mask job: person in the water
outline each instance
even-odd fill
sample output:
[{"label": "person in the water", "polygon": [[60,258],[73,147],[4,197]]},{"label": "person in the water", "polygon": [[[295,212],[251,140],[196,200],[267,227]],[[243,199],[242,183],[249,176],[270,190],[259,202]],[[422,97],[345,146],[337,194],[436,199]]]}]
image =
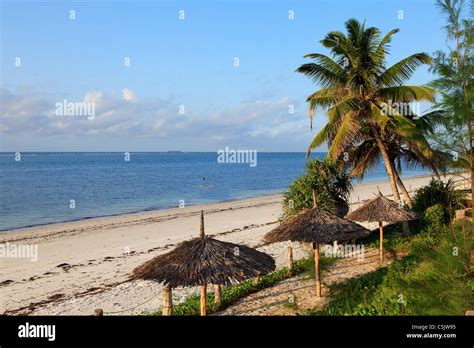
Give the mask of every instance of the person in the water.
[{"label": "person in the water", "polygon": [[209,184],[204,184],[205,180],[205,177],[202,177],[203,184],[199,185],[199,187],[204,188],[213,188],[214,186],[215,185]]}]

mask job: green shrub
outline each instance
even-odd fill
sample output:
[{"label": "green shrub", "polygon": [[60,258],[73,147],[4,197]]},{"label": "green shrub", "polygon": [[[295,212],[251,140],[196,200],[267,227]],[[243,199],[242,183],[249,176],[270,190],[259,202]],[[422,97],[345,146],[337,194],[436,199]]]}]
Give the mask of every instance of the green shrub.
[{"label": "green shrub", "polygon": [[311,208],[313,205],[312,191],[314,190],[317,196],[318,206],[332,212],[341,217],[346,215],[349,209],[348,200],[350,191],[352,190],[352,185],[348,174],[340,169],[338,162],[325,159],[321,161],[316,159],[307,163],[306,168],[306,174],[296,179],[288,188],[284,194],[283,205],[283,220],[295,214],[304,209]]},{"label": "green shrub", "polygon": [[444,209],[442,205],[438,204],[437,204],[428,208],[423,212],[422,217],[422,222],[426,225],[440,226],[444,224],[445,224],[446,215],[446,209]]},{"label": "green shrub", "polygon": [[413,209],[420,213],[422,213],[429,208],[436,205],[440,205],[444,209],[443,220],[447,224],[454,216],[455,209],[460,209],[464,207],[463,202],[465,198],[465,194],[462,192],[455,189],[453,179],[451,179],[446,183],[433,178],[429,184],[417,190],[413,199]]}]

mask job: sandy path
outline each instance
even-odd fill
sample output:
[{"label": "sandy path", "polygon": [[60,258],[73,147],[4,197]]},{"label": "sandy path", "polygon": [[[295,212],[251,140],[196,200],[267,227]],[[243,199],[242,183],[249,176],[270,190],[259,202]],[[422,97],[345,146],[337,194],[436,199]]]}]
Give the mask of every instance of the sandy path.
[{"label": "sandy path", "polygon": [[[302,313],[309,309],[320,308],[324,306],[328,300],[327,293],[328,289],[328,285],[335,283],[341,283],[351,278],[372,272],[381,267],[390,264],[394,259],[386,252],[383,264],[379,263],[379,257],[378,250],[371,249],[364,252],[364,259],[350,258],[339,259],[335,263],[331,265],[330,269],[322,275],[321,279],[323,284],[321,298],[316,298],[315,280],[306,276],[297,276],[280,282],[274,286],[260,291],[242,299],[235,304],[218,313],[218,315],[249,315],[253,316],[258,315],[266,316],[287,315],[295,315],[298,313]],[[292,302],[295,305],[288,305]]]},{"label": "sandy path", "polygon": [[[38,246],[38,260],[34,262],[24,258],[0,258],[0,313],[13,314],[52,314],[65,315],[78,314],[89,315],[97,308],[102,308],[106,314],[137,314],[147,310],[154,311],[161,309],[161,286],[150,281],[127,282],[127,277],[136,266],[153,257],[171,250],[177,244],[198,235],[200,210],[205,210],[206,233],[223,240],[255,246],[259,245],[264,234],[274,228],[281,213],[281,195],[271,195],[229,202],[124,215],[37,227],[0,234],[0,243],[31,244]],[[373,197],[378,187],[385,194],[390,194],[389,183],[369,183],[356,185],[352,198],[353,203]],[[275,257],[278,269],[286,264],[286,243],[280,243],[259,248]],[[429,181],[431,177],[418,177],[404,180],[413,190]],[[196,289],[175,289],[174,301],[179,302]],[[14,312],[8,312],[33,304],[29,309]],[[295,259],[303,257],[303,253],[296,252]]]}]

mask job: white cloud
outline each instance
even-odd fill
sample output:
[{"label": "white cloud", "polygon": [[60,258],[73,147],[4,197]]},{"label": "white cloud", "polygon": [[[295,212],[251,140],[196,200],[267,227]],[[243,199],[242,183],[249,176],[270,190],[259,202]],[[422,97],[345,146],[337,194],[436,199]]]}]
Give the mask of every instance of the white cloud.
[{"label": "white cloud", "polygon": [[95,103],[97,104],[101,102],[103,97],[103,94],[99,91],[90,91],[92,92],[87,92],[84,96],[83,101],[87,103]]},{"label": "white cloud", "polygon": [[[185,115],[178,114],[178,103],[173,100],[137,98],[131,90],[124,88],[121,96],[96,90],[87,92],[82,101],[95,103],[95,118],[90,120],[86,117],[75,116],[71,117],[57,116],[54,111],[56,103],[63,100],[53,100],[37,94],[17,94],[7,90],[1,90],[2,98],[0,109],[0,132],[16,137],[25,134],[31,135],[30,139],[38,138],[38,142],[43,141],[45,137],[57,135],[66,136],[103,136],[126,137],[127,141],[134,139],[146,137],[153,139],[159,138],[171,143],[177,141],[189,144],[191,148],[199,148],[203,144],[210,146],[254,146],[275,141],[282,143],[289,142],[307,142],[309,126],[306,115],[289,114],[287,106],[296,104],[287,97],[247,101],[216,111],[205,113],[196,111],[192,106],[188,107]],[[81,100],[67,100],[73,102]]]},{"label": "white cloud", "polygon": [[130,102],[135,102],[138,100],[136,96],[133,91],[129,90],[131,89],[124,88],[122,91],[122,96],[123,100]]}]

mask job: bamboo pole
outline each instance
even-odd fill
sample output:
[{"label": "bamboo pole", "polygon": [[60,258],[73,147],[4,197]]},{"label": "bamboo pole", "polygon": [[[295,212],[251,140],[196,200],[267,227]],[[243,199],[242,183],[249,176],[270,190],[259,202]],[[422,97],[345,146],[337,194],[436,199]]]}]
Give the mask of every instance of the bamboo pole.
[{"label": "bamboo pole", "polygon": [[214,300],[216,309],[219,309],[221,306],[221,285],[219,284],[215,284],[214,287]]},{"label": "bamboo pole", "polygon": [[380,220],[379,224],[380,236],[380,261],[383,262],[383,224]]},{"label": "bamboo pole", "polygon": [[204,227],[204,218],[203,211],[201,211],[200,220],[200,236],[203,240],[205,236]]},{"label": "bamboo pole", "polygon": [[288,247],[288,269],[291,275],[293,272],[293,251],[292,247]]},{"label": "bamboo pole", "polygon": [[259,275],[255,277],[253,281],[254,283],[254,285],[258,285],[258,284],[260,281],[260,276]]},{"label": "bamboo pole", "polygon": [[[320,279],[319,260],[319,243],[314,242],[313,245],[315,261],[315,268],[316,288],[316,293],[318,297],[321,297],[321,283]],[[316,194],[314,190],[312,190],[313,203],[313,207],[316,208],[317,206],[317,201]]]},{"label": "bamboo pole", "polygon": [[207,286],[205,284],[200,286],[200,312],[201,316],[206,316],[206,290]]},{"label": "bamboo pole", "polygon": [[172,292],[171,288],[167,287],[163,288],[163,302],[162,315],[165,316],[171,316],[172,314]]},{"label": "bamboo pole", "polygon": [[319,259],[319,243],[313,243],[313,247],[315,256],[315,269],[316,289],[316,293],[318,297],[321,297],[321,282],[320,278]]}]

